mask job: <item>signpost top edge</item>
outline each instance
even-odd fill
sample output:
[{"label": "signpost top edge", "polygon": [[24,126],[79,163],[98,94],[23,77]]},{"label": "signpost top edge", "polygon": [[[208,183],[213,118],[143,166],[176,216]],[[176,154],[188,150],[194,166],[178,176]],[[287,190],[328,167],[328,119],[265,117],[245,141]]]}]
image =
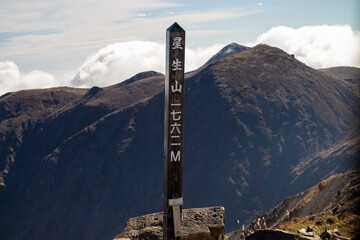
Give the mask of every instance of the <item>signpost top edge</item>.
[{"label": "signpost top edge", "polygon": [[167,30],[169,32],[185,32],[185,31],[176,21],[174,24],[170,26]]}]

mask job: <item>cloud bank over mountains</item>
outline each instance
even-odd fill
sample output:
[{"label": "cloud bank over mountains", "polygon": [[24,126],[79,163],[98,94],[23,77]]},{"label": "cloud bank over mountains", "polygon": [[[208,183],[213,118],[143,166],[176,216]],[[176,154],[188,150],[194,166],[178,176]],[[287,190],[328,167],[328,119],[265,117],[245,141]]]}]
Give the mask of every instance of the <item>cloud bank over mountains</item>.
[{"label": "cloud bank over mountains", "polygon": [[322,25],[320,26],[305,26],[296,29],[284,26],[280,26],[272,28],[258,37],[255,42],[249,43],[249,46],[254,46],[260,43],[263,43],[283,49],[290,54],[294,54],[299,60],[314,68],[321,68],[339,66],[351,66],[360,67],[360,31],[353,31],[351,27],[347,25]]},{"label": "cloud bank over mountains", "polygon": [[82,65],[75,77],[70,83],[74,86],[88,87],[90,85],[104,86],[124,80],[141,71],[155,70],[156,71],[163,72],[163,63],[165,59],[164,57],[165,51],[163,45],[155,42],[135,41],[130,42],[116,43],[108,46],[91,55]]},{"label": "cloud bank over mountains", "polygon": [[25,74],[21,73],[17,65],[13,62],[9,61],[0,62],[0,95],[10,91],[15,91],[23,89],[46,88],[59,86],[62,84],[57,80],[56,80],[54,76],[46,72],[40,71],[35,70]]},{"label": "cloud bank over mountains", "polygon": [[[164,73],[165,69],[165,45],[159,43],[147,41],[128,41],[130,42],[115,43],[99,50],[89,56],[76,72],[75,76],[69,79],[63,78],[57,78],[51,74],[41,71],[32,71],[28,73],[22,73],[16,63],[10,61],[0,62],[0,95],[11,91],[15,91],[23,89],[46,88],[60,86],[85,87],[99,86],[103,87],[118,83],[127,79],[140,72],[152,70],[159,72]],[[203,48],[186,49],[186,56],[185,67],[186,71],[191,71],[201,66],[210,58],[224,47],[224,44],[217,44],[212,46]]]},{"label": "cloud bank over mountains", "polygon": [[[165,45],[153,42],[145,41],[129,41],[131,42],[116,43],[99,50],[99,51],[92,55],[83,63],[75,77],[71,82],[72,86],[88,87],[96,85],[99,86],[106,86],[120,82],[129,78],[140,72],[152,70],[159,72],[164,73],[165,69]],[[186,48],[186,54],[185,67],[186,71],[191,71],[196,69],[202,65],[225,45],[222,44],[218,44],[205,48],[200,48],[192,49]]]},{"label": "cloud bank over mountains", "polygon": [[[0,95],[10,91],[16,91],[21,89],[42,88],[61,86],[88,87],[97,86],[103,87],[117,83],[125,80],[140,72],[153,70],[164,73],[165,49],[165,45],[156,42],[146,41],[128,41],[112,44],[107,46],[90,55],[80,67],[72,78],[66,79],[58,79],[52,74],[41,71],[33,71],[26,73],[22,73],[16,63],[10,61],[0,62]],[[321,26],[306,26],[296,29],[284,26],[275,27],[261,35],[253,42],[243,45],[252,46],[261,43],[268,44],[275,47],[279,47],[290,54],[294,54],[299,60],[314,68],[320,68],[336,66],[351,66],[360,67],[360,32],[352,30],[350,26],[345,25]],[[209,47],[186,49],[186,71],[190,71],[198,68],[222,48],[225,44],[217,44]]]}]

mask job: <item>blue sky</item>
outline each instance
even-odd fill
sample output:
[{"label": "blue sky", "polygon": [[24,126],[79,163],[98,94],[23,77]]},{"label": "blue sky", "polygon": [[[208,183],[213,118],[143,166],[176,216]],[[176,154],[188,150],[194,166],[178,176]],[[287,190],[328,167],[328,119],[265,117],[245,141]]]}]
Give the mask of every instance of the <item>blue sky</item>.
[{"label": "blue sky", "polygon": [[[359,11],[360,7],[359,1],[351,0],[258,0],[225,0],[219,1],[207,0],[193,1],[155,0],[37,0],[0,0],[0,93],[27,88],[47,87],[61,85],[74,86],[73,77],[83,76],[82,86],[87,87],[94,85],[106,85],[121,81],[137,72],[153,69],[162,72],[163,60],[162,54],[166,28],[176,21],[187,31],[188,71],[198,67],[225,45],[234,42],[250,46],[262,42],[281,48],[287,52],[298,53],[299,59],[315,68],[339,65],[360,65],[353,53],[358,50],[360,25]],[[137,62],[136,67],[130,66],[128,62]],[[106,61],[100,61],[98,56],[105,57]],[[112,79],[107,82],[100,78]],[[318,49],[331,49],[325,52]],[[142,50],[143,54],[135,52]]]}]

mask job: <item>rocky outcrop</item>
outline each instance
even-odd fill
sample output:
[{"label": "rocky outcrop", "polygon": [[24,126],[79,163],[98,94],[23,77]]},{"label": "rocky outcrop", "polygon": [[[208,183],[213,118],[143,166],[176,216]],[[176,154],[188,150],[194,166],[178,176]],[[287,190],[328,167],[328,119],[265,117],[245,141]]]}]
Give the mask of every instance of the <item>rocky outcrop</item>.
[{"label": "rocky outcrop", "polygon": [[[224,240],[225,209],[222,207],[211,207],[207,208],[183,209],[182,232],[182,240],[188,240],[202,239],[205,240]],[[133,218],[129,219],[123,232],[115,237],[114,240],[128,239],[137,240],[157,240],[163,238],[162,223],[162,212],[160,213],[155,213]]]},{"label": "rocky outcrop", "polygon": [[319,183],[305,191],[289,197],[269,212],[261,216],[248,225],[249,230],[255,229],[255,230],[263,228],[257,228],[259,219],[264,219],[265,222],[268,228],[278,228],[280,223],[286,222],[294,218],[299,218],[312,216],[315,220],[316,216],[325,215],[337,215],[342,218],[350,214],[357,213],[359,212],[360,200],[359,193],[360,185],[360,170],[353,170],[344,173],[333,175],[323,180]]},{"label": "rocky outcrop", "polygon": [[242,229],[226,234],[227,240],[242,240],[247,236],[259,237],[260,240],[265,233],[272,236],[280,233],[269,231],[271,229],[277,229],[290,231],[299,236],[305,239],[315,240],[326,239],[356,239],[359,234],[359,227],[360,217],[358,216],[360,203],[360,170],[353,170],[340,174],[332,175],[304,192],[288,198],[277,206],[271,211],[263,215],[259,216],[247,226],[243,225]]}]

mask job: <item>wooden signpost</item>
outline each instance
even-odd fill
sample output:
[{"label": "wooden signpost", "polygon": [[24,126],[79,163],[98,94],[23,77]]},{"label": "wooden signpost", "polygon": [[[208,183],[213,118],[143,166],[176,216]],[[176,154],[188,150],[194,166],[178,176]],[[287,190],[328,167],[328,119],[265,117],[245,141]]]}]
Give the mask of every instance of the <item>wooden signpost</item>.
[{"label": "wooden signpost", "polygon": [[163,205],[164,209],[163,226],[163,236],[164,240],[181,239],[181,211],[183,202],[182,193],[183,161],[183,149],[184,95],[184,90],[185,44],[185,31],[176,23],[175,23],[167,29],[166,36],[166,67],[165,90],[165,108],[164,141],[164,201]]}]

